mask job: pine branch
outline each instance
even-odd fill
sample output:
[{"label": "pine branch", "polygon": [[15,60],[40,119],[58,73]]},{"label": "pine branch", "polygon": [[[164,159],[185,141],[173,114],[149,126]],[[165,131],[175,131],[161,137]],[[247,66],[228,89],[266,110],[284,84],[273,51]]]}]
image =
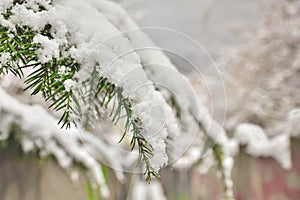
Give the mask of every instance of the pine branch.
[{"label": "pine branch", "polygon": [[[129,99],[122,97],[122,89],[109,82],[107,78],[101,77],[97,79],[97,74],[94,70],[93,74],[89,80],[85,81],[85,85],[89,84],[89,91],[87,95],[83,95],[82,98],[87,97],[87,102],[89,106],[88,111],[91,107],[95,107],[99,115],[101,114],[100,109],[105,109],[108,113],[108,106],[113,100],[113,106],[110,111],[110,115],[109,116],[114,124],[117,124],[120,118],[122,111],[126,112],[126,121],[124,129],[123,134],[119,142],[123,141],[123,140],[130,130],[133,135],[130,143],[131,147],[131,150],[138,148],[139,155],[138,160],[139,165],[142,161],[145,165],[145,170],[144,174],[146,177],[146,181],[151,182],[152,177],[159,178],[159,174],[151,167],[150,163],[150,159],[153,155],[153,148],[142,135],[143,130],[141,120],[138,118],[134,118],[132,114],[132,107]],[[96,79],[98,82],[96,87],[93,86],[95,81]],[[91,116],[88,113],[87,116]]]},{"label": "pine branch", "polygon": [[[122,94],[123,89],[114,85],[105,77],[101,76],[95,72],[95,74],[91,74],[91,78],[84,83],[92,87],[88,94],[81,93],[79,88],[68,88],[63,84],[68,80],[74,80],[74,76],[80,69],[80,65],[71,56],[67,57],[60,56],[58,59],[54,58],[45,63],[40,63],[37,52],[41,45],[33,43],[34,37],[38,34],[45,36],[52,40],[51,29],[51,25],[47,24],[41,31],[36,32],[25,26],[17,26],[15,33],[9,33],[8,28],[0,27],[0,53],[10,55],[6,62],[0,64],[0,74],[12,73],[19,78],[25,78],[26,90],[31,90],[33,95],[41,93],[46,101],[51,101],[49,108],[63,113],[58,122],[64,128],[69,128],[73,122],[76,126],[76,121],[73,116],[81,117],[81,107],[79,99],[88,104],[90,112],[94,107],[100,115],[100,110],[108,111],[108,105],[113,104],[109,115],[113,123],[117,124],[123,110],[126,114],[126,122],[123,135],[120,142],[130,130],[133,134],[130,145],[132,150],[137,147],[139,154],[138,164],[142,161],[145,163],[145,175],[147,181],[151,181],[152,177],[158,178],[159,174],[150,166],[150,159],[153,155],[153,148],[142,135],[143,131],[141,120],[132,116],[132,107],[129,99],[123,97]],[[23,71],[26,67],[33,70],[29,75],[25,76]],[[5,14],[6,20],[11,14],[9,9]],[[67,69],[61,74],[60,69],[64,67]],[[91,116],[88,112],[86,116]]]},{"label": "pine branch", "polygon": [[[23,68],[32,68],[33,70],[26,78],[25,82],[26,86],[25,90],[32,89],[32,95],[35,95],[41,92],[46,101],[52,100],[52,104],[48,107],[53,109],[56,111],[64,110],[59,122],[64,127],[69,128],[72,123],[77,124],[71,117],[72,114],[80,115],[81,109],[78,101],[76,97],[73,93],[73,91],[66,91],[64,84],[65,80],[72,79],[75,73],[79,69],[79,65],[71,58],[62,58],[58,60],[54,59],[49,62],[43,64],[39,62],[36,52],[39,47],[38,44],[33,43],[33,39],[36,33],[25,26],[16,26],[16,33],[8,33],[7,29],[3,27],[0,28],[0,33],[1,37],[0,42],[0,52],[2,55],[7,54],[10,56],[6,63],[1,63],[0,68],[0,74],[5,73],[6,74],[10,72],[20,78],[24,78]],[[50,33],[49,30],[52,26],[46,25],[42,32],[43,32],[47,35]],[[62,66],[66,66],[69,70],[65,73],[59,73],[59,70]]]},{"label": "pine branch", "polygon": [[9,54],[9,58],[6,63],[1,63],[0,69],[0,73],[6,73],[10,72],[19,77],[19,78],[23,78],[24,74],[20,65],[25,65],[23,66],[29,65],[30,62],[37,60],[35,54],[36,44],[33,44],[32,42],[34,35],[32,31],[27,27],[16,26],[16,35],[8,33],[7,29],[3,27],[0,27],[0,52],[2,56],[5,54]]},{"label": "pine branch", "polygon": [[143,131],[141,120],[138,118],[133,118],[132,115],[132,111],[131,106],[128,100],[124,98],[123,102],[125,110],[127,115],[127,119],[124,133],[121,139],[122,140],[131,126],[131,131],[133,134],[131,141],[132,150],[134,149],[137,144],[139,155],[138,164],[142,161],[144,162],[145,166],[145,170],[144,174],[146,177],[146,181],[151,182],[152,178],[153,177],[158,178],[160,177],[158,172],[157,172],[151,167],[150,163],[150,159],[153,155],[153,148],[141,134],[144,130]]}]

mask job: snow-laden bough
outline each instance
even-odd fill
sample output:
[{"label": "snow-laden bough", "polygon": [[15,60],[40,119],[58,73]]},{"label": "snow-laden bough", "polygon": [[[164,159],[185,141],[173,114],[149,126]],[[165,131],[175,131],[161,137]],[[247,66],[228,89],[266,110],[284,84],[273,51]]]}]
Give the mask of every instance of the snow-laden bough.
[{"label": "snow-laden bough", "polygon": [[[124,136],[130,131],[132,135],[131,146],[137,148],[140,154],[140,160],[144,161],[147,178],[151,180],[151,176],[158,176],[157,171],[162,167],[173,161],[181,155],[181,146],[186,146],[186,140],[181,140],[181,136],[194,133],[194,127],[199,126],[212,140],[218,144],[214,150],[221,169],[224,169],[223,177],[226,185],[228,197],[232,197],[231,190],[232,184],[230,178],[230,173],[233,163],[228,145],[228,139],[224,131],[211,117],[204,106],[198,103],[186,79],[181,79],[179,83],[175,83],[168,75],[169,71],[179,72],[162,51],[143,50],[135,51],[143,44],[154,45],[145,34],[140,31],[126,34],[122,32],[138,28],[138,27],[118,4],[103,0],[98,1],[94,0],[29,0],[16,2],[5,0],[0,5],[1,10],[0,21],[2,32],[1,46],[2,45],[0,73],[11,72],[17,76],[24,77],[23,68],[28,68],[32,69],[25,82],[33,94],[42,93],[45,99],[51,102],[49,106],[55,110],[63,113],[58,122],[74,132],[76,128],[71,123],[76,122],[79,127],[90,129],[88,115],[95,110],[101,115],[106,111],[111,111],[112,122],[117,123],[121,115],[126,115]],[[155,82],[164,85],[180,97],[179,102],[182,115],[180,120],[184,126],[179,128],[175,113],[168,103],[172,95],[163,96],[164,90],[156,88]],[[63,151],[52,151],[61,157],[65,157]],[[60,138],[62,145],[68,145],[63,138]],[[89,166],[95,170],[92,159]],[[70,149],[72,156],[77,156],[74,151]],[[50,147],[56,148],[55,143],[51,143]],[[224,157],[218,156],[218,153],[226,155]],[[30,149],[30,145],[25,145],[26,149]],[[168,67],[164,70],[158,66]],[[61,164],[62,168],[69,163]],[[91,107],[91,102],[95,104]]]}]

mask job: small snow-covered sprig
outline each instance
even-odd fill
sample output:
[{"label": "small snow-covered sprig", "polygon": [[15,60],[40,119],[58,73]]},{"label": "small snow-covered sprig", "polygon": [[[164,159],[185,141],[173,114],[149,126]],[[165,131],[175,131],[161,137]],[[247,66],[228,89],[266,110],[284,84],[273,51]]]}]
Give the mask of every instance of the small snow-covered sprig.
[{"label": "small snow-covered sprig", "polygon": [[0,26],[0,50],[2,57],[9,54],[4,63],[2,58],[0,69],[0,73],[6,73],[10,72],[19,77],[22,78],[24,74],[23,73],[22,69],[28,66],[34,66],[38,64],[33,62],[36,58],[35,52],[36,44],[32,43],[32,41],[34,34],[29,28],[20,26],[16,26],[16,34],[9,33],[7,28]]},{"label": "small snow-covered sprig", "polygon": [[131,138],[132,151],[137,145],[139,154],[138,164],[142,161],[144,162],[145,166],[145,170],[144,174],[146,177],[146,181],[151,182],[152,177],[158,178],[160,177],[158,172],[151,166],[150,160],[153,155],[154,150],[151,144],[149,144],[147,140],[146,140],[141,132],[144,131],[143,128],[141,120],[138,118],[133,118],[132,115],[132,108],[128,100],[124,100],[124,107],[126,111],[127,117],[127,119],[125,127],[125,131],[120,141],[123,139],[126,134],[126,130],[129,130],[131,126],[132,128],[131,132],[133,133],[132,140]]},{"label": "small snow-covered sprig", "polygon": [[[116,86],[108,81],[108,78],[101,77],[96,79],[93,75],[89,80],[84,83],[85,87],[88,84],[93,84],[95,78],[97,81],[96,87],[89,87],[89,91],[87,95],[81,94],[83,102],[88,103],[89,109],[91,107],[95,108],[96,112],[101,115],[100,109],[108,109],[109,103],[113,104],[109,112],[110,112],[109,116],[114,124],[117,124],[121,115],[123,109],[124,113],[125,111],[126,121],[124,129],[123,134],[119,142],[121,142],[127,134],[128,132],[132,132],[132,136],[130,144],[131,146],[131,151],[137,147],[139,154],[138,163],[144,162],[145,166],[145,170],[144,174],[146,177],[146,181],[150,182],[153,176],[154,177],[158,178],[159,176],[158,172],[151,166],[150,160],[153,155],[154,150],[152,146],[145,138],[142,133],[144,131],[143,126],[141,120],[137,117],[133,116],[133,109],[129,99],[124,97],[122,94],[122,88]],[[86,121],[90,123],[89,117],[92,115],[88,112]],[[87,126],[93,126],[90,124],[84,124]]]},{"label": "small snow-covered sprig", "polygon": [[[0,46],[0,51],[2,55],[10,54],[10,56],[4,64],[2,61],[0,68],[0,73],[6,73],[10,72],[22,79],[24,75],[23,69],[27,68],[31,68],[32,72],[26,76],[25,82],[28,86],[24,90],[31,89],[32,91],[32,95],[34,95],[41,92],[46,101],[51,100],[52,102],[49,107],[57,111],[64,110],[63,114],[58,123],[62,123],[62,127],[70,127],[71,123],[74,122],[70,117],[73,113],[80,114],[80,107],[77,99],[73,93],[73,91],[65,87],[63,83],[67,80],[73,77],[74,73],[79,69],[78,65],[71,57],[61,58],[57,59],[59,51],[57,45],[52,44],[49,37],[51,37],[50,32],[51,27],[48,23],[41,30],[40,35],[29,27],[19,24],[15,24],[15,32],[11,32],[7,27],[0,26],[1,33]],[[68,66],[69,72],[62,74],[58,73],[60,66]],[[7,20],[12,15],[11,8],[2,14]],[[53,45],[57,47],[53,50]],[[41,56],[45,58],[41,60]]]}]

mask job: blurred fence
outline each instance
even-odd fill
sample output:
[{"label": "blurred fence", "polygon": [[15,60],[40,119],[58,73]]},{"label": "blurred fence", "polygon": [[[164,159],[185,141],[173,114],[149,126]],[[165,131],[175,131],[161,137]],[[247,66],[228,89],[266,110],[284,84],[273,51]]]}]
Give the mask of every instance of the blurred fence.
[{"label": "blurred fence", "polygon": [[[85,178],[80,176],[77,184],[72,182],[66,173],[61,169],[52,161],[42,161],[32,156],[26,156],[18,157],[13,153],[6,153],[0,152],[0,200],[87,200],[88,196],[85,190]],[[283,170],[274,160],[266,158],[260,158],[256,159],[242,153],[237,156],[233,173],[235,196],[236,200],[300,200],[300,140],[293,139],[292,144],[293,168],[289,171]],[[213,172],[205,175],[200,175],[195,168],[194,170],[182,172],[167,170],[162,170],[162,181],[169,200],[217,200],[222,199],[222,188],[219,180]],[[123,199],[126,193],[127,187],[122,187],[113,180],[111,180],[110,184],[112,191],[112,195],[111,199]]]}]

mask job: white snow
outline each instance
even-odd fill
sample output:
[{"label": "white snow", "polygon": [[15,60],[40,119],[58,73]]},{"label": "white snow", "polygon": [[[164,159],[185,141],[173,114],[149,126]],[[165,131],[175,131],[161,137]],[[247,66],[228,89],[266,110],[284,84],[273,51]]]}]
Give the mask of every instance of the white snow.
[{"label": "white snow", "polygon": [[5,10],[12,5],[13,0],[1,0],[0,3],[0,12],[4,11]]},{"label": "white snow", "polygon": [[167,198],[165,197],[161,183],[157,181],[154,181],[150,184],[146,183],[143,181],[137,180],[136,182],[135,180],[131,193],[131,200],[139,200],[143,199],[152,200],[167,200]]},{"label": "white snow", "polygon": [[[48,112],[38,105],[29,106],[21,103],[8,94],[0,87],[0,122],[6,126],[0,126],[0,132],[8,134],[9,126],[13,123],[18,124],[25,135],[21,141],[24,151],[27,152],[32,150],[37,147],[32,141],[39,139],[44,145],[41,150],[45,151],[54,156],[61,167],[66,170],[70,168],[73,160],[80,162],[93,174],[92,178],[100,187],[104,197],[108,195],[108,190],[103,177],[101,166],[81,144],[79,139],[81,139],[79,130],[73,127],[69,130],[60,129],[60,128],[57,124],[57,119],[53,118]],[[103,148],[107,149],[107,151],[96,152],[102,154],[104,154],[106,158],[110,158],[111,154],[108,154],[110,148],[103,144]],[[82,131],[82,134],[86,137],[92,134]],[[102,142],[94,138],[95,143],[100,144]],[[87,145],[89,144],[85,141]]]},{"label": "white snow", "polygon": [[[290,139],[288,134],[283,134],[269,139],[261,127],[251,124],[240,124],[236,129],[234,139],[228,138],[223,127],[214,120],[205,106],[199,102],[188,80],[181,75],[162,50],[156,47],[146,34],[139,30],[136,24],[119,4],[105,0],[54,0],[50,7],[48,0],[29,0],[22,5],[18,4],[11,9],[13,14],[7,21],[0,15],[0,24],[14,33],[16,24],[28,26],[38,32],[48,23],[52,25],[51,33],[54,39],[38,34],[34,38],[33,42],[41,45],[37,52],[40,62],[44,63],[61,56],[71,56],[81,65],[81,69],[75,76],[78,82],[70,79],[66,80],[64,84],[66,91],[70,91],[89,78],[94,69],[102,76],[107,78],[110,82],[123,89],[122,95],[130,101],[133,111],[133,116],[140,119],[144,130],[142,133],[154,150],[154,155],[150,160],[151,167],[157,171],[168,163],[172,162],[185,153],[173,166],[179,168],[189,168],[202,157],[199,146],[186,138],[193,138],[199,122],[208,136],[221,146],[225,154],[221,164],[224,169],[225,183],[228,189],[227,196],[232,197],[232,186],[231,173],[233,165],[233,157],[238,151],[238,144],[246,145],[246,152],[253,156],[270,156],[280,163],[283,168],[287,169],[291,167]],[[125,158],[117,160],[117,152],[91,133],[74,127],[69,130],[61,130],[56,119],[40,106],[30,106],[19,102],[0,88],[0,140],[7,140],[9,127],[13,123],[19,124],[26,135],[22,138],[21,143],[24,151],[28,152],[38,148],[42,157],[50,154],[54,155],[61,167],[68,170],[75,160],[83,163],[92,174],[93,179],[100,186],[103,197],[107,197],[109,192],[104,180],[100,165],[95,155],[101,154],[115,169],[124,170],[126,163]],[[134,184],[133,190],[137,199],[165,199],[160,183],[156,181],[149,185],[139,181]],[[299,136],[300,132],[300,108],[291,111],[288,116],[289,132],[290,136]],[[182,127],[178,127],[178,122],[172,109],[166,102],[175,96],[181,108]],[[205,173],[215,161],[210,154],[202,160],[203,166],[199,166],[199,171]],[[12,0],[1,0],[0,5],[0,12],[12,4]],[[6,64],[10,59],[10,54],[2,53],[0,59],[0,64]],[[68,69],[63,65],[59,70],[60,75],[65,73]],[[70,175],[73,180],[78,179],[78,174],[74,172]],[[118,178],[123,181],[124,175],[120,172],[116,172]],[[38,11],[38,4],[42,5],[47,9],[43,11]],[[155,84],[164,86],[168,89],[156,89]],[[81,146],[80,140],[85,142],[85,146]],[[191,148],[186,151],[186,147],[192,144]],[[132,160],[126,162],[132,165]]]},{"label": "white snow", "polygon": [[1,65],[5,65],[10,61],[11,57],[12,56],[8,53],[1,53],[0,59],[0,63]]},{"label": "white snow", "polygon": [[259,126],[253,124],[246,123],[238,125],[235,131],[235,138],[239,140],[240,144],[246,145],[246,152],[251,155],[255,157],[263,156],[266,157],[272,157],[285,169],[289,169],[292,167],[291,158],[290,142],[290,138],[288,134],[282,134],[269,139],[266,134],[264,130]]},{"label": "white snow", "polygon": [[79,177],[79,172],[77,171],[73,171],[70,175],[71,180],[75,182],[78,181]]},{"label": "white snow", "polygon": [[[200,160],[201,156],[201,152],[199,147],[191,147],[185,152],[186,153],[179,158],[172,166],[178,169],[188,169],[192,168],[192,166]],[[199,165],[202,166],[202,165],[203,164]]]},{"label": "white snow", "polygon": [[50,40],[48,37],[38,34],[33,38],[33,42],[41,45],[41,48],[38,49],[36,53],[41,63],[46,63],[55,58],[59,58],[59,45],[56,40],[57,39]]},{"label": "white snow", "polygon": [[30,152],[34,150],[34,142],[31,140],[25,137],[24,136],[21,140],[21,144],[24,152],[26,153]]},{"label": "white snow", "polygon": [[[179,74],[177,69],[159,48],[155,47],[153,43],[139,28],[128,15],[122,7],[116,3],[110,1],[102,0],[99,1],[87,0],[107,17],[130,41],[140,58],[146,73],[153,82],[168,88],[173,94],[178,99],[182,115],[181,118],[187,130],[181,130],[182,133],[189,134],[193,139],[193,134],[197,129],[197,125],[195,119],[199,121],[203,126],[208,135],[213,138],[216,142],[221,144],[223,149],[224,149],[225,159],[230,159],[232,155],[237,152],[237,144],[235,140],[229,140],[223,128],[213,120],[204,106],[197,101],[197,98],[187,80]],[[168,153],[170,159],[178,159],[183,153],[183,151],[178,151],[178,149],[186,147],[190,145],[190,141],[183,143],[179,134],[167,135],[170,139],[167,144],[171,150]],[[224,166],[226,182],[224,183],[231,183],[231,171],[232,167]],[[189,159],[185,160],[183,158],[176,161],[179,162],[178,166],[187,165],[191,165],[191,160],[196,161],[196,159]],[[226,186],[230,189],[226,191],[232,195],[230,184]],[[171,119],[171,124],[174,124],[175,120]],[[168,128],[171,129],[172,125]],[[179,146],[175,144],[181,144]]]},{"label": "white snow", "polygon": [[[8,28],[9,31],[14,32],[16,31],[15,26],[11,21],[4,19],[3,15],[0,15],[0,24],[4,27]],[[0,10],[1,12],[1,7]]]},{"label": "white snow", "polygon": [[[95,66],[95,63],[100,63],[100,67],[97,68],[100,75],[109,78],[109,81],[123,88],[123,96],[130,98],[133,109],[133,115],[137,117],[143,116],[141,120],[147,119],[141,124],[148,124],[150,118],[158,121],[162,121],[166,120],[166,127],[164,127],[157,133],[152,131],[157,129],[156,124],[152,123],[151,126],[142,126],[145,129],[144,136],[150,143],[153,146],[155,155],[151,160],[152,167],[156,170],[163,166],[167,163],[167,157],[165,152],[166,146],[164,141],[168,134],[172,134],[179,131],[176,127],[176,123],[165,116],[171,116],[172,111],[166,103],[161,94],[156,91],[144,72],[139,57],[133,50],[128,40],[122,36],[118,29],[113,25],[97,10],[89,4],[83,1],[77,1],[67,2],[56,2],[58,7],[63,14],[59,19],[65,23],[72,37],[71,40],[76,44],[76,48],[72,48],[72,54],[81,63],[82,67],[77,76],[80,81],[85,80]],[[162,113],[158,112],[151,112],[151,108],[157,105],[160,107]],[[119,35],[116,38],[109,40],[113,35]],[[80,20],[75,17],[81,15]],[[98,23],[98,26],[93,25]],[[125,52],[131,52],[128,54]]]},{"label": "white snow", "polygon": [[13,15],[11,17],[10,15],[9,21],[16,25],[18,24],[22,24],[22,25],[31,27],[32,29],[37,31],[42,29],[49,21],[49,17],[47,11],[35,12],[35,11],[31,9],[26,7],[26,5],[24,5],[16,4],[16,5],[12,7],[11,11]]},{"label": "white snow", "polygon": [[64,81],[64,86],[66,91],[68,91],[68,92],[74,88],[75,85],[76,87],[76,85],[75,81],[74,81],[70,79],[66,79],[68,80]]},{"label": "white snow", "polygon": [[216,162],[212,154],[212,151],[211,153],[205,156],[202,160],[202,162],[200,166],[199,164],[198,170],[200,174],[204,174],[208,173],[210,168],[216,164]]},{"label": "white snow", "polygon": [[[109,81],[123,89],[123,96],[129,99],[133,109],[133,116],[137,117],[142,116],[142,125],[147,123],[147,126],[143,126],[144,132],[142,133],[153,147],[155,155],[151,160],[151,164],[154,169],[158,170],[167,163],[166,147],[165,140],[168,134],[178,134],[179,130],[174,117],[172,117],[172,111],[163,98],[160,93],[156,91],[153,85],[149,80],[142,67],[140,58],[132,48],[131,44],[109,20],[103,14],[93,7],[92,2],[81,0],[69,0],[63,1],[57,0],[53,1],[52,6],[47,6],[47,1],[37,1],[31,0],[21,5],[17,4],[12,9],[12,15],[8,20],[13,24],[17,24],[31,27],[33,30],[40,31],[47,24],[52,25],[52,31],[53,39],[37,34],[34,38],[34,43],[40,44],[40,48],[37,52],[40,62],[45,63],[60,56],[60,52],[65,56],[71,55],[81,65],[81,69],[75,76],[79,81],[76,85],[80,86],[81,82],[87,80],[90,76],[97,64],[99,64],[98,73],[102,76],[107,77]],[[149,119],[163,122],[166,121],[166,125],[162,125],[162,128],[157,132],[154,122],[149,126]],[[73,88],[75,84],[70,80],[66,80],[64,84],[67,91]],[[160,112],[151,112],[152,106],[160,106]],[[37,10],[37,4],[41,4],[47,9],[42,11]],[[119,36],[115,39],[109,40],[115,35]]]}]

